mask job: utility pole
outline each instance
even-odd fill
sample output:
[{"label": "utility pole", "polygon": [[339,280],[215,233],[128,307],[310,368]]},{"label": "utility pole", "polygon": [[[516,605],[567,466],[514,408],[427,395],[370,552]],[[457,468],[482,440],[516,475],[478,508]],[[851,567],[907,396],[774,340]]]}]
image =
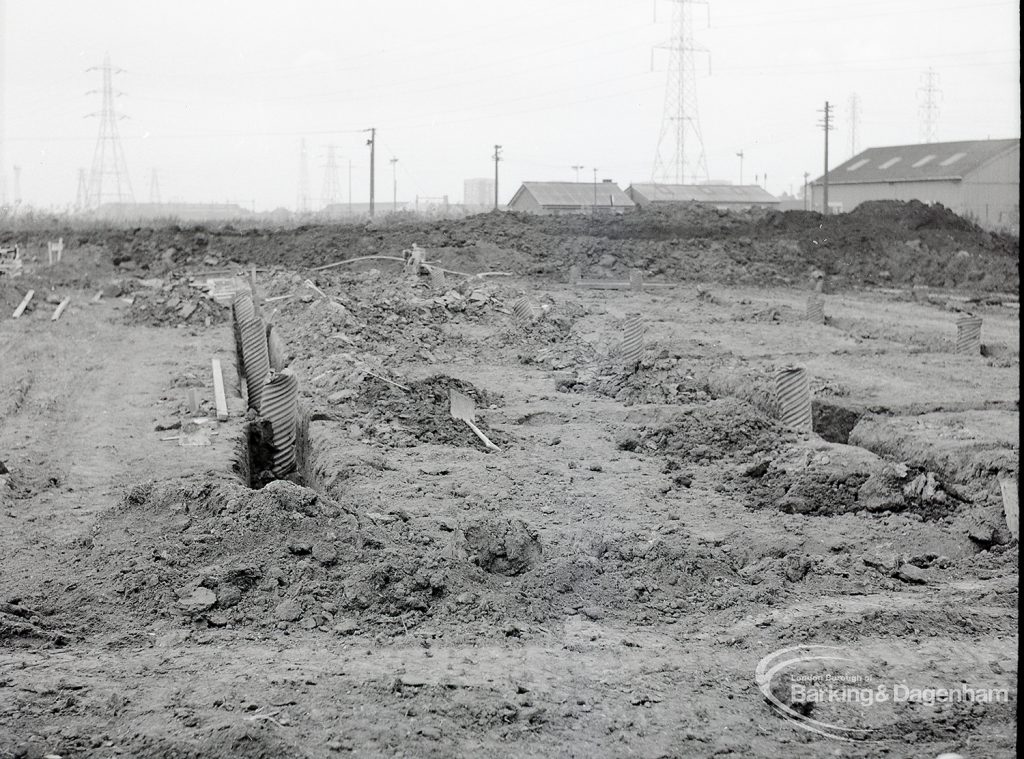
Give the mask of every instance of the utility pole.
[{"label": "utility pole", "polygon": [[824,165],[822,215],[829,215],[828,190],[828,182],[829,160],[828,154],[829,148],[829,132],[835,128],[832,119],[832,113],[834,108],[827,100],[823,109],[818,112],[824,115],[823,120],[818,124],[823,128],[824,134]]},{"label": "utility pole", "polygon": [[370,181],[369,214],[371,218],[374,216],[375,190],[375,128],[370,128],[368,131],[372,134],[366,144],[370,147]]},{"label": "utility pole", "polygon": [[743,164],[744,154],[743,149],[735,154],[740,160],[739,185],[742,186],[743,184]]},{"label": "utility pole", "polygon": [[392,166],[393,180],[393,212],[397,211],[397,189],[396,166],[398,159],[393,157],[389,160]]},{"label": "utility pole", "polygon": [[595,216],[597,212],[597,175],[598,171],[597,167],[594,167],[593,172],[593,205],[592,212]]},{"label": "utility pole", "polygon": [[502,146],[496,144],[494,147],[494,154],[493,154],[495,178],[494,185],[494,210],[497,211],[499,207],[499,170],[498,172],[499,161],[501,160],[500,153]]},{"label": "utility pole", "polygon": [[[126,117],[115,110],[115,97],[120,94],[113,89],[113,75],[124,70],[112,67],[108,54],[100,67],[90,67],[87,71],[100,71],[102,75],[102,104],[100,112],[88,116],[99,116],[99,130],[89,180],[89,194],[88,203],[90,207],[97,207],[108,200],[117,203],[134,203],[134,197],[116,123]],[[98,93],[95,89],[86,94]]]},{"label": "utility pole", "polygon": [[575,171],[576,183],[579,183],[579,179],[580,171],[585,167],[582,165],[574,165],[570,167]]},{"label": "utility pole", "polygon": [[805,171],[803,176],[804,178],[803,192],[804,198],[804,209],[805,211],[809,210],[808,185],[809,173]]}]

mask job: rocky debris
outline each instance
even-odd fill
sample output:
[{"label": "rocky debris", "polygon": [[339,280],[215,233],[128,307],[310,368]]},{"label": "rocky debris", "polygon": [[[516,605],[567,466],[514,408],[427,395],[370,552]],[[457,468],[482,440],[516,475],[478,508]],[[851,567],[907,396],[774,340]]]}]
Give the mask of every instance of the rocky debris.
[{"label": "rocky debris", "polygon": [[929,572],[912,564],[907,563],[900,566],[895,573],[895,577],[900,580],[909,584],[926,584],[929,580]]},{"label": "rocky debris", "polygon": [[[481,442],[464,422],[451,417],[449,391],[453,389],[472,398],[478,410],[484,410],[500,401],[500,397],[482,391],[470,383],[443,375],[437,375],[408,384],[408,393],[374,377],[368,377],[362,384],[360,394],[345,415],[358,430],[358,436],[394,447],[407,447],[422,443],[432,443],[479,449]],[[496,445],[502,446],[510,443],[510,437],[503,432],[489,427],[484,418],[478,416],[476,424]]]},{"label": "rocky debris", "polygon": [[303,615],[303,611],[302,604],[293,599],[289,599],[278,604],[274,611],[275,618],[280,621],[291,622],[299,620]]},{"label": "rocky debris", "polygon": [[131,305],[124,317],[125,323],[132,325],[156,326],[203,325],[221,323],[230,319],[230,309],[209,298],[197,283],[182,277],[171,277],[166,279],[142,280],[137,282],[143,286],[134,288]]},{"label": "rocky debris", "polygon": [[202,587],[198,587],[189,596],[178,601],[179,607],[185,612],[189,614],[196,614],[207,610],[214,606],[218,601],[217,596],[212,590]]},{"label": "rocky debris", "polygon": [[540,561],[542,550],[537,532],[521,520],[497,518],[474,523],[464,528],[465,544],[471,560],[486,571],[497,574],[515,576],[527,571]]}]

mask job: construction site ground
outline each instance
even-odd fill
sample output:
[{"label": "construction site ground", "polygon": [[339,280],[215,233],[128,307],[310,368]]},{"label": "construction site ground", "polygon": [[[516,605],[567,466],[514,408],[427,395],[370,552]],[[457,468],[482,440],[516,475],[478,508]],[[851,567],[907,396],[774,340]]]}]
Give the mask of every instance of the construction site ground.
[{"label": "construction site ground", "polygon": [[[812,244],[814,216],[748,219],[696,212],[656,242],[628,223],[535,222],[517,219],[289,230],[134,230],[67,234],[66,260],[51,267],[30,256],[47,231],[14,234],[28,260],[24,275],[0,287],[0,757],[565,756],[1015,756],[1019,545],[1007,524],[1000,484],[1019,471],[1019,316],[1016,244],[939,214],[880,243],[869,233],[899,211],[882,207],[876,220],[852,218],[871,261],[822,260]],[[300,470],[257,490],[229,312],[202,291],[210,278],[232,276],[244,286],[254,263],[257,296],[300,379]],[[822,736],[779,716],[755,681],[758,662],[782,648],[811,645],[840,646],[874,680],[940,688],[962,683],[1011,690],[1010,703],[889,704],[856,710],[818,703],[810,716],[862,730],[854,741]],[[788,364],[807,367],[814,399],[815,432],[790,431],[775,417],[773,371]],[[419,239],[428,259],[449,270],[445,286],[397,260],[373,258],[317,271],[314,267],[357,256],[395,256]],[[480,429],[502,450],[489,453],[467,425],[448,416],[447,392],[454,388],[475,399]],[[984,318],[980,355],[956,355],[956,319],[966,311]],[[647,275],[644,290],[584,288],[566,281],[572,263],[589,279],[624,280],[635,266]],[[620,346],[628,315],[640,314],[646,328],[640,363],[626,365]],[[210,359],[224,364],[231,417],[216,423]],[[817,269],[826,272],[824,325],[803,318]],[[877,273],[906,244],[923,252],[920,268]],[[9,318],[30,287],[37,291],[25,315]],[[206,416],[195,446],[187,422]],[[530,319],[514,313],[522,296],[533,306]],[[715,268],[716,249],[738,269]],[[704,230],[689,246],[683,226]],[[686,248],[662,259],[660,245]],[[763,275],[734,274],[756,263]]]}]

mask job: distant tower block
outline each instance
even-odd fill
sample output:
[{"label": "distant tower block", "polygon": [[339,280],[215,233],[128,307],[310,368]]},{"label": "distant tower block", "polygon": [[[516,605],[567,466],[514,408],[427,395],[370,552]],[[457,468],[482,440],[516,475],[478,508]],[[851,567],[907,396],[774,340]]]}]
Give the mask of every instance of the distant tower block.
[{"label": "distant tower block", "polygon": [[981,339],[982,317],[964,316],[957,320],[957,330],[956,353],[963,355],[980,355],[981,349]]},{"label": "distant tower block", "polygon": [[802,431],[812,431],[812,412],[810,388],[805,368],[792,366],[780,369],[776,372],[775,383],[776,397],[780,421],[789,428]]}]

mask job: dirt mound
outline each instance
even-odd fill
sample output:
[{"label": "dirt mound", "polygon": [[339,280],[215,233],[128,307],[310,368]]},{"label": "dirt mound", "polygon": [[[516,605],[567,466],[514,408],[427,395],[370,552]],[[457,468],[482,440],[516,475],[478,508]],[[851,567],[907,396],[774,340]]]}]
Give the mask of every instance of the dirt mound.
[{"label": "dirt mound", "polygon": [[633,447],[653,451],[685,463],[734,459],[750,460],[767,451],[776,450],[797,438],[798,434],[788,430],[776,421],[763,415],[748,402],[733,398],[713,400],[697,406],[681,409],[678,415],[666,424],[641,429]]},{"label": "dirt mound", "polygon": [[[547,216],[511,213],[483,214],[462,219],[432,220],[405,219],[387,223],[331,224],[240,229],[230,225],[91,230],[73,236],[74,246],[98,246],[121,271],[164,271],[172,267],[242,263],[303,268],[365,255],[399,255],[416,242],[431,259],[451,269],[501,271],[565,278],[570,266],[580,265],[588,276],[624,276],[631,267],[643,269],[645,276],[679,281],[718,281],[731,284],[802,283],[814,268],[826,272],[833,287],[873,285],[921,285],[989,291],[1014,291],[1019,286],[1018,239],[989,233],[938,204],[928,205],[915,201],[880,201],[863,204],[850,213],[826,216],[805,211],[721,211],[696,204],[670,209],[645,209],[615,217]],[[40,244],[45,236],[37,232],[21,242]],[[369,260],[361,268],[379,265]]]},{"label": "dirt mound", "polygon": [[[499,402],[500,398],[479,389],[470,383],[443,375],[437,375],[409,384],[408,392],[373,377],[367,377],[347,416],[351,421],[359,426],[367,437],[393,447],[410,447],[422,442],[465,447],[479,448],[482,444],[465,422],[451,418],[449,390],[455,390],[473,399],[479,411]],[[490,428],[483,419],[478,419],[477,426],[497,445],[509,444],[510,440],[504,433]]]}]

